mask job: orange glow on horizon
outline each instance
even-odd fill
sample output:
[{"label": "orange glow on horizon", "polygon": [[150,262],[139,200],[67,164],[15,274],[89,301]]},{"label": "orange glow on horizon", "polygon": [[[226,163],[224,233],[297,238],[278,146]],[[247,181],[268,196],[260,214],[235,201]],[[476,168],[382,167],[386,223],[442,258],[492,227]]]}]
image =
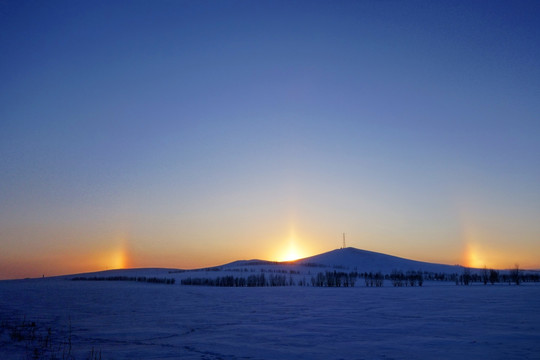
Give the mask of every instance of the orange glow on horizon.
[{"label": "orange glow on horizon", "polygon": [[123,248],[120,250],[115,252],[111,255],[110,262],[110,268],[113,269],[121,269],[125,268],[128,262],[127,255]]},{"label": "orange glow on horizon", "polygon": [[473,244],[470,243],[466,244],[465,255],[465,265],[466,267],[475,268],[481,268],[485,266],[486,264],[477,248],[478,247]]},{"label": "orange glow on horizon", "polygon": [[128,248],[128,243],[127,235],[124,234],[115,239],[117,246],[107,251],[96,254],[95,260],[101,268],[104,268],[109,270],[114,269],[123,269],[129,267],[131,264]]},{"label": "orange glow on horizon", "polygon": [[300,259],[306,257],[306,252],[304,248],[300,248],[299,245],[300,242],[297,237],[294,229],[291,229],[288,241],[287,241],[285,246],[281,247],[276,257],[278,261],[282,262],[287,261],[292,261]]},{"label": "orange glow on horizon", "polygon": [[534,251],[528,252],[514,248],[508,248],[508,240],[503,238],[490,227],[480,221],[477,221],[475,215],[468,211],[469,206],[465,203],[460,211],[462,226],[462,251],[461,265],[473,268],[480,268],[507,269],[512,268],[517,262],[523,267],[533,269],[538,268],[538,259],[535,258]]},{"label": "orange glow on horizon", "polygon": [[296,248],[294,244],[295,243],[291,243],[288,248],[278,261],[291,261],[296,260],[302,257]]}]

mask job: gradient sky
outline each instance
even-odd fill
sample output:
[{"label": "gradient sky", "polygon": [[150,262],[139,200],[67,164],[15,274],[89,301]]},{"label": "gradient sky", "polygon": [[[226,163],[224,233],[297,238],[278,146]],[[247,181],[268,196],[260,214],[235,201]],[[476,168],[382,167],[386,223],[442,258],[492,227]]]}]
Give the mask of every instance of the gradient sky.
[{"label": "gradient sky", "polygon": [[296,256],[308,256],[340,247],[343,232],[347,233],[347,245],[419,260],[472,266],[540,268],[540,1],[16,1],[1,1],[0,10],[0,278],[45,276],[122,267],[165,267],[190,268],[217,265],[239,259],[281,260]]}]

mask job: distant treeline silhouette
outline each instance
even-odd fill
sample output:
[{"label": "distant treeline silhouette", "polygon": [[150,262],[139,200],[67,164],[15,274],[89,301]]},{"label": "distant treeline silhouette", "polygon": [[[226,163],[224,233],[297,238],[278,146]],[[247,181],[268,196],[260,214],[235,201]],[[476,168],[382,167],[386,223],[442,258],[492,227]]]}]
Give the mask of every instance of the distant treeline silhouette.
[{"label": "distant treeline silhouette", "polygon": [[505,272],[501,272],[493,269],[488,269],[484,267],[479,273],[472,273],[470,268],[464,268],[463,273],[456,278],[456,284],[467,285],[477,282],[486,285],[489,283],[493,284],[498,283],[506,283],[510,284],[514,282],[517,286],[524,282],[540,282],[540,273],[536,272],[526,272],[520,269],[517,264],[513,269]]},{"label": "distant treeline silhouette", "polygon": [[168,278],[146,277],[136,277],[120,276],[98,277],[97,276],[91,277],[82,277],[81,276],[72,278],[73,281],[128,281],[141,282],[163,284],[175,284],[175,278]]},{"label": "distant treeline silhouette", "polygon": [[290,286],[295,284],[290,276],[288,280],[285,275],[275,275],[273,274],[267,277],[262,273],[258,275],[250,275],[247,277],[236,277],[231,275],[213,278],[191,278],[191,277],[181,280],[181,285],[201,285],[208,286],[231,287],[253,287],[276,286]]},{"label": "distant treeline silhouette", "polygon": [[357,272],[351,272],[347,273],[345,272],[329,271],[323,272],[325,273],[320,272],[314,277],[311,278],[311,282],[312,286],[321,287],[354,287],[357,279],[359,275]]},{"label": "distant treeline silhouette", "polygon": [[268,286],[272,287],[279,286],[306,286],[310,285],[314,287],[354,287],[359,277],[365,278],[366,286],[375,286],[379,287],[383,285],[384,277],[380,272],[375,274],[371,273],[345,272],[333,271],[320,272],[310,278],[312,282],[308,283],[305,278],[295,281],[292,275],[299,272],[291,271],[288,278],[286,275],[272,273],[267,276],[262,272],[257,275],[250,275],[246,277],[241,277],[231,275],[213,278],[208,277],[188,278],[181,280],[181,285],[197,285],[208,286],[231,287],[261,287]]},{"label": "distant treeline silhouette", "polygon": [[[499,271],[485,268],[480,270],[467,268],[463,268],[462,274],[454,273],[438,273],[423,271],[409,271],[393,270],[389,275],[381,272],[347,272],[335,270],[331,271],[319,272],[308,281],[305,277],[298,279],[299,271],[290,269],[260,269],[258,274],[254,274],[253,269],[242,268],[231,270],[239,273],[248,272],[252,275],[236,276],[230,275],[214,277],[189,277],[181,280],[181,285],[190,285],[228,287],[255,287],[302,286],[325,287],[354,287],[359,279],[363,279],[366,287],[382,287],[387,280],[395,287],[423,286],[425,281],[448,282],[453,282],[457,285],[470,285],[475,283],[492,284],[498,283],[519,284],[526,282],[540,282],[540,272],[523,272],[518,266],[508,271]],[[163,284],[175,284],[175,278],[139,277],[118,276],[100,277],[96,276],[90,277],[79,276],[71,279],[75,281],[130,281]],[[218,268],[207,268],[211,271],[222,271]]]},{"label": "distant treeline silhouette", "polygon": [[[231,275],[215,277],[191,277],[181,280],[182,285],[216,286],[221,287],[234,287],[295,286],[332,287],[354,287],[359,279],[364,279],[365,287],[382,287],[387,280],[395,287],[406,287],[423,286],[425,281],[440,282],[453,282],[457,285],[470,285],[474,283],[492,284],[499,283],[514,283],[518,285],[523,282],[540,282],[540,273],[525,273],[517,268],[504,273],[491,269],[484,269],[479,272],[472,273],[471,269],[463,267],[463,273],[439,273],[423,271],[409,271],[393,270],[389,275],[381,272],[358,272],[330,271],[320,272],[310,278],[308,282],[305,277],[301,279],[295,279],[292,275],[300,275],[300,271],[295,271],[260,269],[260,273],[247,276],[235,276]],[[254,272],[246,269],[234,269],[235,272]]]},{"label": "distant treeline silhouette", "polygon": [[300,271],[289,269],[257,269],[244,267],[238,268],[231,268],[223,269],[219,267],[210,267],[212,268],[207,268],[188,270],[173,270],[169,271],[170,274],[175,273],[184,273],[191,272],[198,273],[202,271],[209,272],[217,272],[221,271],[234,272],[248,272],[253,273],[257,272],[268,273],[294,274],[300,274]]}]

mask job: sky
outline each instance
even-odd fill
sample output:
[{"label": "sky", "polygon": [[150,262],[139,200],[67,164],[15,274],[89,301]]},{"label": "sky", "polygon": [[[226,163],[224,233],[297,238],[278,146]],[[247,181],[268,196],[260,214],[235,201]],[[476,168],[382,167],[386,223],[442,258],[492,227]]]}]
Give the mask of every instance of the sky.
[{"label": "sky", "polygon": [[540,3],[536,1],[96,1],[4,1],[0,5],[0,279],[57,275],[125,267],[195,268],[218,265],[240,259],[283,260],[309,256],[341,247],[343,232],[348,246],[424,261],[470,266],[540,268]]}]

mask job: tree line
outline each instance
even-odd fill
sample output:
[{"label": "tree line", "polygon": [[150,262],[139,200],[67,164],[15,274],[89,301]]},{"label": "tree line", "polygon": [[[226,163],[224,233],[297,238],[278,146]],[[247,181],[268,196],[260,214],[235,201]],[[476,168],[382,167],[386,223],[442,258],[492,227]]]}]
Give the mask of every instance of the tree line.
[{"label": "tree line", "polygon": [[136,277],[120,276],[98,277],[97,276],[91,277],[84,277],[78,276],[80,277],[75,277],[70,280],[77,281],[128,281],[141,282],[161,284],[175,284],[175,278],[168,278],[146,277]]},{"label": "tree line", "polygon": [[294,280],[293,275],[301,274],[297,271],[275,271],[261,270],[259,274],[253,274],[246,277],[229,275],[216,277],[191,277],[181,280],[181,285],[194,285],[228,287],[257,287],[296,286],[331,287],[353,287],[358,283],[358,279],[362,279],[366,287],[382,287],[385,282],[389,282],[395,287],[406,287],[423,286],[426,281],[454,282],[458,285],[470,285],[474,283],[494,284],[499,283],[512,283],[519,284],[523,282],[540,282],[540,277],[539,273],[525,273],[517,268],[507,272],[503,272],[485,268],[479,272],[474,272],[469,268],[463,268],[463,274],[426,272],[421,270],[415,271],[409,271],[393,270],[389,275],[381,272],[346,272],[337,270],[320,272],[311,277],[310,281],[304,279]]},{"label": "tree line", "polygon": [[280,286],[293,285],[287,283],[285,275],[273,275],[269,276],[269,279],[262,273],[258,275],[251,275],[247,277],[236,277],[231,275],[213,278],[194,278],[190,277],[181,280],[181,285],[202,285],[207,286],[230,287],[253,287],[276,286]]},{"label": "tree line", "polygon": [[394,287],[398,287],[409,286],[413,287],[417,285],[422,287],[424,280],[424,275],[422,271],[408,271],[405,273],[401,271],[394,270],[390,275],[390,279]]},{"label": "tree line", "polygon": [[474,283],[482,283],[485,285],[499,283],[504,283],[520,285],[521,283],[528,282],[540,282],[540,274],[537,272],[525,272],[517,265],[507,272],[502,272],[484,267],[479,273],[472,273],[469,268],[464,268],[463,273],[456,278],[456,284],[467,285]]}]

